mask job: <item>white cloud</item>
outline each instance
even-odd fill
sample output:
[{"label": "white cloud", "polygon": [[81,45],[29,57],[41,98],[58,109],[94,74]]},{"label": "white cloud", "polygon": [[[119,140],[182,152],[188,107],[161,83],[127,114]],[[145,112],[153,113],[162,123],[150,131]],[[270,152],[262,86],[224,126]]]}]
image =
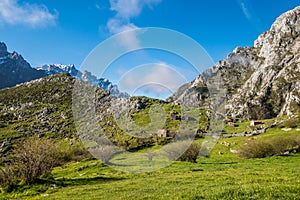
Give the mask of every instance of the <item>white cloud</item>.
[{"label": "white cloud", "polygon": [[[110,33],[112,34],[116,34],[125,31],[133,30],[138,28],[136,25],[130,22],[131,18],[139,16],[143,8],[146,6],[150,7],[159,3],[160,3],[161,0],[110,0],[110,8],[111,10],[116,12],[116,15],[107,22],[107,27]],[[125,47],[129,49],[133,48],[137,48],[139,46],[139,42],[134,32],[128,32],[125,34],[121,36],[119,42]]]},{"label": "white cloud", "polygon": [[18,0],[1,0],[0,3],[0,23],[4,23],[12,25],[26,25],[32,27],[43,27],[51,25],[55,25],[58,13],[57,12],[53,13],[50,13],[46,6],[42,5],[30,4],[26,3],[21,5],[16,1]]},{"label": "white cloud", "polygon": [[161,0],[110,0],[111,10],[116,11],[117,13],[116,17],[122,18],[125,19],[130,19],[130,18],[138,16],[141,12],[144,6],[146,5],[150,7],[161,2]]},{"label": "white cloud", "polygon": [[125,47],[129,49],[137,48],[141,45],[139,45],[139,41],[136,36],[136,32],[130,31],[131,30],[139,28],[132,23],[123,24],[120,20],[113,18],[108,21],[107,26],[111,34],[116,34],[120,32],[127,31],[127,32],[122,34],[117,37],[119,43]]},{"label": "white cloud", "polygon": [[130,94],[134,94],[136,90],[141,90],[145,93],[150,93],[158,95],[158,96],[163,93],[167,93],[176,91],[182,84],[186,83],[185,78],[171,66],[165,63],[159,63],[153,64],[143,65],[133,69],[125,74],[121,79],[118,84],[121,90],[129,93]]}]

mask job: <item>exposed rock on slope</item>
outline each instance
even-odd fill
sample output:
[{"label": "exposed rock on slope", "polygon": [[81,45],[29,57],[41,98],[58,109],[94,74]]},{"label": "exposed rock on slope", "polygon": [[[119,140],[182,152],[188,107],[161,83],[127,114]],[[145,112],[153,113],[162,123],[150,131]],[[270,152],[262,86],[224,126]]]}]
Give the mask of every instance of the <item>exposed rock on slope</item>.
[{"label": "exposed rock on slope", "polygon": [[199,101],[200,105],[208,104],[209,98],[209,92],[206,90],[199,90],[199,88],[205,88],[207,80],[209,80],[213,77],[218,76],[222,77],[227,96],[226,109],[227,114],[236,117],[251,119],[268,118],[285,115],[290,115],[291,113],[300,111],[300,6],[283,14],[275,21],[270,30],[260,35],[258,39],[254,42],[254,47],[237,48],[225,59],[219,62],[211,69],[205,72],[188,85],[183,86],[182,91],[178,92],[168,100],[181,103],[182,98],[189,98],[193,100]]},{"label": "exposed rock on slope", "polygon": [[[75,129],[73,122],[71,106],[72,98],[72,89],[75,78],[64,74],[59,75],[49,76],[26,83],[10,88],[0,90],[0,122],[3,126],[4,130],[0,129],[0,135],[4,134],[4,138],[9,138],[13,139],[23,137],[27,137],[32,135],[52,137],[56,138],[71,137],[75,133]],[[5,127],[7,127],[8,132],[7,133]]]}]

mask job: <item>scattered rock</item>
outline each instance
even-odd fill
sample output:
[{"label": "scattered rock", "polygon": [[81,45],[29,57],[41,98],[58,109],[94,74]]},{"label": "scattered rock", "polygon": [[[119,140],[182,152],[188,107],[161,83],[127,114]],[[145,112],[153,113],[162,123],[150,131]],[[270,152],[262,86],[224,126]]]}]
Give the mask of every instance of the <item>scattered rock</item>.
[{"label": "scattered rock", "polygon": [[230,148],[230,152],[233,153],[238,153],[240,151],[236,150]]},{"label": "scattered rock", "polygon": [[282,128],[281,130],[288,132],[292,130],[292,128]]}]

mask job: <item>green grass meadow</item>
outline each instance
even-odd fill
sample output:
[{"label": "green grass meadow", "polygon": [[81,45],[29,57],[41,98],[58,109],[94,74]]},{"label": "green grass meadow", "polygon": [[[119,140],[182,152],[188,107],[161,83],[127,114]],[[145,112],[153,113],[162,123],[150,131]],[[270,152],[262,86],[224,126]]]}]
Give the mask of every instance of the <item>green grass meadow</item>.
[{"label": "green grass meadow", "polygon": [[[249,138],[245,137],[221,138],[208,157],[200,158],[194,163],[174,161],[169,165],[156,171],[136,173],[121,171],[105,165],[100,161],[93,159],[70,163],[64,166],[55,168],[52,173],[53,177],[52,180],[45,179],[34,185],[28,186],[23,186],[10,193],[4,193],[0,194],[0,199],[51,199],[55,200],[76,199],[147,199],[245,199],[300,199],[300,154],[291,154],[287,156],[277,156],[258,159],[244,159],[240,158],[235,154],[230,152],[230,149],[238,149]],[[289,132],[283,133],[279,128],[271,128],[265,133],[254,138],[263,139],[269,139],[278,135],[282,136],[294,134],[300,134],[295,128]],[[132,163],[124,161],[123,164],[130,168]],[[140,162],[152,162],[146,159]],[[223,145],[228,142],[230,146]],[[199,144],[203,140],[199,139]]]}]

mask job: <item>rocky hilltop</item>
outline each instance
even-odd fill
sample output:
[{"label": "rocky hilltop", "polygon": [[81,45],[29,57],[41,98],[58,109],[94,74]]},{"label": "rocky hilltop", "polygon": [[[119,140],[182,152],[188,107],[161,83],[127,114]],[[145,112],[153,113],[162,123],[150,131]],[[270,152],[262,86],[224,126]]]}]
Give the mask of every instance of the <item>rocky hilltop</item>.
[{"label": "rocky hilltop", "polygon": [[240,118],[249,119],[255,119],[270,118],[278,116],[289,115],[300,111],[300,6],[283,14],[277,18],[269,31],[262,33],[254,43],[254,47],[237,48],[225,59],[220,61],[213,67],[197,77],[194,81],[181,87],[175,94],[168,99],[168,101],[180,103],[183,98],[193,101],[198,101],[201,106],[207,106],[210,100],[207,85],[207,81],[214,77],[218,76],[222,79],[227,98],[225,105],[227,115]]}]

